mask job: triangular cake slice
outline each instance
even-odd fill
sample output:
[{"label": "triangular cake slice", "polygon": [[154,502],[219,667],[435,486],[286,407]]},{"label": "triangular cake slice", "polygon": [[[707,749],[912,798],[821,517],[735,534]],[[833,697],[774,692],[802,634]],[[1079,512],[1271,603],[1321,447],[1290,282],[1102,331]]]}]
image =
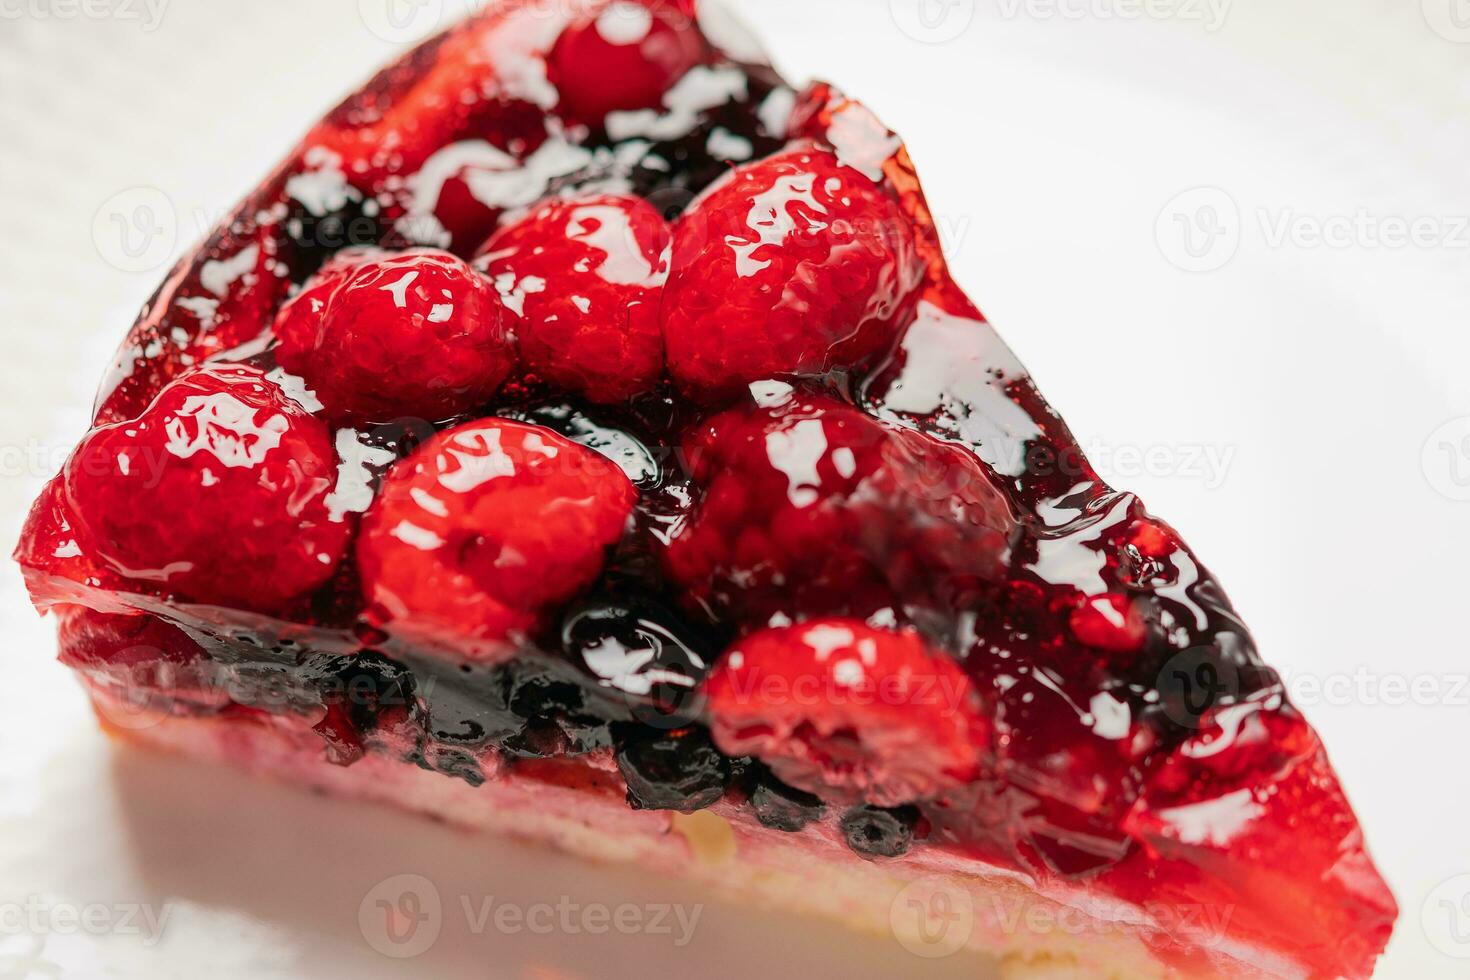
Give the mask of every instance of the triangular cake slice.
[{"label": "triangular cake slice", "polygon": [[1017,975],[1367,977],[1397,915],[1317,736],[1292,706],[1219,587],[1175,531],[1100,479],[1019,364],[951,278],[905,146],[864,107],[828,85],[791,89],[719,8],[626,2],[496,4],[410,53],[337,108],[164,283],[134,326],[98,399],[95,426],[35,506],[17,553],[37,605],[59,615],[62,659],[82,677],[107,728],[137,742],[709,882],[739,895],[889,931],[926,954],[966,948],[997,956]]}]

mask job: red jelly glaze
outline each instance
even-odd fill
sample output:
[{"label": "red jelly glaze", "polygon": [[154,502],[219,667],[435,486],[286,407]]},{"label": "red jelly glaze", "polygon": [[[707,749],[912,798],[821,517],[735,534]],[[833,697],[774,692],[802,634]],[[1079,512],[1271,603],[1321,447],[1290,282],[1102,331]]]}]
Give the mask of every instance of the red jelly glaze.
[{"label": "red jelly glaze", "polygon": [[[903,145],[863,106],[823,83],[801,94],[784,135],[798,142],[772,160],[749,162],[697,199],[679,223],[661,321],[669,375],[686,393],[670,402],[640,379],[631,413],[671,404],[669,420],[643,433],[651,452],[677,461],[643,500],[603,458],[536,429],[541,443],[589,464],[512,487],[513,505],[494,491],[453,495],[428,506],[413,497],[467,464],[428,446],[396,465],[378,492],[383,469],[412,442],[341,462],[375,500],[352,559],[322,573],[298,567],[299,532],[285,546],[264,545],[305,513],[313,534],[350,536],[351,520],[318,524],[320,493],[305,490],[277,522],[276,478],[239,488],[237,513],[189,510],[205,481],[185,478],[157,513],[198,515],[156,533],[177,546],[134,540],[152,566],[121,563],[71,488],[72,468],[41,495],[17,551],[38,604],[92,601],[115,612],[233,587],[249,595],[209,599],[318,626],[321,607],[357,610],[360,576],[370,603],[368,640],[497,659],[598,577],[608,551],[653,530],[672,591],[686,590],[719,626],[765,644],[767,623],[861,614],[887,643],[949,653],[982,707],[974,780],[879,789],[883,801],[913,794],[932,830],[927,842],[1027,870],[1044,890],[1072,881],[1152,909],[1229,908],[1228,938],[1285,955],[1313,976],[1366,976],[1397,914],[1314,734],[1290,706],[1215,582],[1172,530],[1099,481],[1062,423],[947,273],[925,197]],[[670,57],[589,35],[581,13],[499,3],[389,68],[318,126],[288,162],[167,279],[130,334],[98,402],[98,428],[86,445],[120,439],[104,425],[144,417],[163,388],[211,357],[262,362],[236,371],[264,372],[280,351],[228,353],[244,343],[258,349],[298,270],[319,265],[286,231],[291,178],[341,168],[352,200],[396,243],[407,219],[430,215],[457,254],[467,254],[495,225],[503,206],[470,193],[468,169],[431,182],[424,168],[441,151],[480,141],[511,168],[551,140],[601,139],[596,118],[566,131],[557,118],[656,106],[691,58],[726,65],[687,24]],[[287,417],[292,479],[313,483],[337,462],[326,425],[269,393],[270,414]],[[794,396],[817,417],[783,420],[771,403],[703,417],[695,403],[742,401],[744,384],[802,374]],[[672,141],[633,183],[686,194],[683,167],[706,167],[703,130]],[[541,574],[513,576],[480,559],[515,507],[557,516],[514,531]],[[1216,948],[1179,916],[1160,915],[1159,954],[1209,971]],[[1191,679],[1224,683],[1225,697],[1199,716],[1172,685],[1181,657]],[[127,662],[125,648],[68,622],[67,656]],[[405,519],[422,520],[435,536],[464,535],[463,548],[416,547],[392,535]],[[159,501],[160,487],[139,487],[105,519],[149,523],[136,501]],[[760,131],[752,105],[714,110],[737,137]],[[590,86],[574,76],[631,54],[643,60]],[[540,390],[534,377],[497,395],[518,411]],[[836,801],[854,789],[823,771],[823,792]],[[484,439],[465,451],[473,468],[494,456]],[[253,445],[238,432],[214,443],[219,453]],[[254,628],[267,639],[287,623],[255,616]],[[817,422],[826,445],[795,432],[796,422]],[[169,618],[191,623],[200,610],[168,606]],[[557,94],[537,88],[543,73],[564,82]],[[951,498],[961,501],[958,520],[939,519]],[[554,53],[580,49],[590,52],[571,66]],[[518,422],[470,423],[505,434]],[[192,568],[152,575],[182,556]],[[132,630],[128,616],[95,632]],[[639,527],[624,536],[636,500]],[[463,410],[495,415],[495,403]]]},{"label": "red jelly glaze", "polygon": [[107,614],[76,606],[66,608],[60,618],[59,660],[69,667],[80,670],[133,669],[162,664],[191,665],[207,659],[204,651],[183,631],[152,616]]},{"label": "red jelly glaze", "polygon": [[504,309],[483,277],[455,255],[429,250],[367,256],[359,264],[332,262],[281,310],[275,324],[280,365],[304,378],[331,415],[351,420],[386,421],[404,417],[444,420],[486,402],[511,372],[516,360]]},{"label": "red jelly glaze", "polygon": [[659,310],[668,270],[669,229],[661,214],[640,198],[615,195],[593,195],[548,201],[496,233],[482,248],[476,263],[495,284],[511,317],[525,369],[554,385],[598,403],[618,404],[652,389],[663,376],[664,362]]},{"label": "red jelly glaze", "polygon": [[336,478],[336,457],[327,428],[255,368],[222,365],[202,368],[169,384],[139,418],[93,429],[68,462],[64,475],[67,505],[75,517],[81,547],[118,575],[157,584],[192,600],[267,612],[279,611],[330,580],[349,543],[350,528],[329,515],[326,500]]},{"label": "red jelly glaze", "polygon": [[605,458],[539,426],[494,419],[457,426],[434,437],[389,474],[378,499],[363,521],[358,558],[371,621],[415,642],[485,662],[511,655],[545,610],[572,599],[598,577],[608,550],[623,534],[637,494],[622,471]]}]

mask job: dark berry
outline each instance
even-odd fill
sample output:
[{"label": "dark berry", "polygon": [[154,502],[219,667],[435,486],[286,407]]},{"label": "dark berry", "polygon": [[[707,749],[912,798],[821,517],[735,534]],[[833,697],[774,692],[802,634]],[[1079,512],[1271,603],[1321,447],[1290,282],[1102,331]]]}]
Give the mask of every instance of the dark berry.
[{"label": "dark berry", "polygon": [[911,806],[888,809],[865,805],[849,809],[841,818],[841,829],[851,849],[866,858],[891,858],[903,855],[911,846],[919,819],[919,811]]},{"label": "dark berry", "polygon": [[313,202],[309,205],[292,198],[285,224],[285,233],[289,243],[288,262],[292,280],[300,284],[316,273],[336,254],[345,249],[375,247],[382,241],[384,234],[375,203],[365,205],[360,191],[349,185],[343,188],[340,199],[325,203]]},{"label": "dark berry", "polygon": [[325,704],[340,706],[360,730],[369,731],[376,727],[380,714],[389,713],[397,715],[412,708],[414,703],[414,675],[408,668],[374,651],[365,651],[354,655],[321,657],[308,660],[304,667],[305,677],[315,685]]},{"label": "dark berry", "polygon": [[669,810],[690,813],[706,808],[721,799],[729,782],[730,772],[728,760],[714,747],[706,731],[697,728],[668,732],[629,727],[619,730],[616,760],[627,785],[627,800],[634,809]]},{"label": "dark berry", "polygon": [[486,776],[479,760],[472,752],[457,748],[430,743],[424,750],[424,767],[453,778],[461,779],[472,787],[480,787],[486,780]]},{"label": "dark berry", "polygon": [[657,727],[674,728],[687,723],[699,713],[698,687],[710,667],[709,641],[672,612],[648,600],[593,600],[572,609],[562,623],[561,642],[564,654],[634,710],[640,720]]},{"label": "dark berry", "polygon": [[579,684],[560,675],[570,672],[566,669],[532,667],[527,660],[518,660],[507,666],[513,677],[509,702],[511,713],[525,721],[520,729],[505,739],[501,747],[508,756],[522,758],[545,758],[569,755],[579,755],[612,746],[609,719],[599,716],[598,710],[606,706],[599,700],[591,698]]},{"label": "dark berry", "polygon": [[826,806],[818,797],[786,785],[767,772],[758,769],[747,777],[751,784],[748,791],[750,805],[758,821],[765,827],[786,832],[798,832],[811,822],[821,819],[826,811]]}]

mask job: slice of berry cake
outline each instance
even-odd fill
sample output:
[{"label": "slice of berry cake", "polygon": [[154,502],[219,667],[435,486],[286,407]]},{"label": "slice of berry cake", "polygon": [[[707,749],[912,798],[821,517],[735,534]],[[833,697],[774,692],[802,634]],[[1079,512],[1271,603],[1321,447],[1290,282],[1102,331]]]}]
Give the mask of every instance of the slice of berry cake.
[{"label": "slice of berry cake", "polygon": [[905,146],[864,107],[825,83],[793,90],[719,10],[671,0],[597,0],[582,5],[499,2],[413,51],[336,109],[165,282],[134,325],[100,394],[93,427],[36,504],[17,552],[36,604],[60,619],[61,659],[81,677],[107,729],[144,744],[704,881],[744,898],[836,917],[930,950],[936,942],[997,956],[1016,975],[1367,977],[1397,915],[1316,734],[1291,705],[1219,586],[1172,528],[1099,479],[1059,418],[949,273]]}]

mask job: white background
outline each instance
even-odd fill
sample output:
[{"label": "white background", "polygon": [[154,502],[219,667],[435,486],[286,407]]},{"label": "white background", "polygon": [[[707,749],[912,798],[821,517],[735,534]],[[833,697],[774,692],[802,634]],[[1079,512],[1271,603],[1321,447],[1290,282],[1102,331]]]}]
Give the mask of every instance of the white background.
[{"label": "white background", "polygon": [[[1470,796],[1467,635],[1470,445],[1470,8],[1461,0],[1233,0],[928,0],[928,28],[907,0],[744,0],[744,14],[791,77],[826,76],[862,97],[908,139],[947,237],[955,270],[1109,474],[1178,526],[1216,571],[1323,735],[1404,911],[1382,976],[1464,976],[1470,929],[1470,878],[1465,809]],[[707,905],[691,946],[677,950],[668,936],[470,935],[458,897],[518,902],[704,901],[696,891],[452,834],[435,826],[112,749],[98,733],[8,563],[0,571],[0,904],[168,903],[172,916],[156,948],[128,935],[51,935],[36,943],[0,929],[0,977],[28,955],[72,977],[408,976],[605,977],[965,974],[960,962],[920,963],[892,943],[850,937],[835,928]],[[319,115],[396,51],[381,0],[166,0],[156,23],[141,0],[0,0],[0,523],[12,542],[25,505],[79,435],[105,361],[166,264],[237,200]],[[372,952],[357,929],[358,903],[381,878],[419,872],[436,881],[452,923],[424,958],[397,963]],[[160,246],[135,263],[122,253],[109,214],[159,202]],[[437,7],[450,16],[465,0],[428,0],[405,34],[421,33]],[[1419,241],[1394,244],[1412,222]]]}]

